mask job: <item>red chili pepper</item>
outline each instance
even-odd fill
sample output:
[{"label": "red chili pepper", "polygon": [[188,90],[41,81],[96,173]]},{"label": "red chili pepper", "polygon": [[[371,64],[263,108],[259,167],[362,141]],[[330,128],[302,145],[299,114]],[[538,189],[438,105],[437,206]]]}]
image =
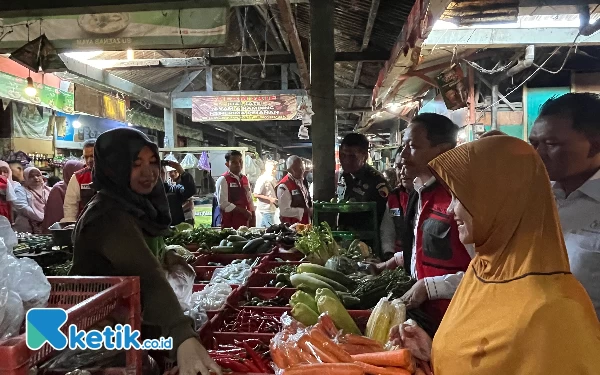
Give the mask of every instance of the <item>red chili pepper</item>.
[{"label": "red chili pepper", "polygon": [[258,355],[246,342],[243,342],[244,349],[246,349],[246,351],[254,363],[258,366],[261,373],[270,373],[269,368],[267,368],[263,362],[263,358]]},{"label": "red chili pepper", "polygon": [[253,360],[249,359],[243,361],[243,364],[248,367],[250,371],[248,372],[257,373],[263,373],[263,372],[257,365]]},{"label": "red chili pepper", "polygon": [[246,373],[250,372],[250,370],[245,364],[235,360],[231,359],[221,359],[219,358],[214,360],[220,366],[231,370],[235,372],[239,372]]}]

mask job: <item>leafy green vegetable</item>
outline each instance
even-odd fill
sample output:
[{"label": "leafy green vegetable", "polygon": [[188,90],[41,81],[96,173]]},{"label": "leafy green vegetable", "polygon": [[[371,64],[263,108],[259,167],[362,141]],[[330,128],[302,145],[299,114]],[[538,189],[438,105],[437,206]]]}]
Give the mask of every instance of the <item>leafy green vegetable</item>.
[{"label": "leafy green vegetable", "polygon": [[330,257],[339,255],[339,246],[334,239],[331,228],[328,223],[324,222],[319,226],[314,226],[309,229],[300,237],[295,241],[295,247],[306,256],[312,262],[323,265]]}]

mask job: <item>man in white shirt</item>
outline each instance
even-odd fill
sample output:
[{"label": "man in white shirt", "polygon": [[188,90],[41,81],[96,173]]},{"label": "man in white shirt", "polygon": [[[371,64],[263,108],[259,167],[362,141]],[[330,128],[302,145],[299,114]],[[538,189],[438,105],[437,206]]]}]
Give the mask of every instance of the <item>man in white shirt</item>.
[{"label": "man in white shirt", "polygon": [[250,188],[249,182],[246,176],[242,174],[243,166],[243,155],[238,151],[231,151],[225,155],[226,165],[229,170],[222,175],[216,182],[216,196],[218,205],[221,211],[221,227],[237,229],[242,226],[255,226],[256,222],[255,209]]},{"label": "man in white shirt", "polygon": [[572,273],[582,284],[590,296],[600,320],[600,96],[590,93],[571,93],[547,101],[542,107],[538,118],[535,122],[529,138],[531,144],[537,150],[545,165],[553,186]]},{"label": "man in white shirt", "polygon": [[257,217],[259,213],[261,217],[259,227],[269,227],[275,223],[275,218],[277,199],[275,189],[277,182],[274,176],[276,172],[275,167],[275,162],[270,160],[265,163],[265,171],[257,180],[254,190],[254,195],[258,201],[257,208]]},{"label": "man in white shirt", "polygon": [[293,155],[288,158],[286,162],[288,173],[279,183],[277,187],[277,196],[279,203],[281,222],[291,224],[299,223],[304,224],[310,224],[312,215],[312,201],[308,191],[308,185],[304,177],[304,164],[300,157]]}]

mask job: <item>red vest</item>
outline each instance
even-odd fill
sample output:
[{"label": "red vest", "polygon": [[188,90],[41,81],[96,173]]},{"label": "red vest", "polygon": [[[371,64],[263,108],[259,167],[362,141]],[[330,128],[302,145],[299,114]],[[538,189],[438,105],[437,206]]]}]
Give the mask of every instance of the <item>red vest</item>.
[{"label": "red vest", "polygon": [[396,236],[395,248],[395,252],[402,252],[403,248],[401,242],[402,235],[405,229],[405,217],[407,210],[409,195],[403,188],[396,188],[388,195],[388,206],[390,214],[394,223]]},{"label": "red vest", "polygon": [[[434,185],[424,188],[421,194],[421,213],[417,224],[416,249],[416,266],[419,279],[455,273],[461,271],[466,271],[472,259],[459,238],[458,227],[452,216],[446,213],[452,199],[451,195],[439,182]],[[428,301],[421,306],[425,312],[439,324],[451,300],[439,300]]]},{"label": "red vest", "polygon": [[[296,217],[285,217],[280,214],[280,219],[282,223],[286,223],[293,224],[297,223],[306,224],[310,224],[311,219],[309,215],[309,211],[307,205],[307,201],[303,195],[302,190],[294,180],[290,178],[288,173],[288,175],[284,176],[277,186],[281,185],[285,185],[290,193],[292,199],[291,203],[291,207],[296,208],[304,208],[304,214],[300,222]],[[312,206],[312,202],[310,197],[308,197],[308,205]]]},{"label": "red vest", "polygon": [[79,184],[80,188],[79,215],[83,210],[87,204],[94,196],[96,192],[92,185],[92,170],[86,166],[85,168],[79,171],[75,172],[76,179]]},{"label": "red vest", "polygon": [[[234,205],[243,207],[250,211],[250,203],[247,197],[247,191],[250,189],[248,180],[246,176],[241,176],[239,181],[228,172],[227,172],[222,175],[226,180],[228,188],[228,201]],[[242,226],[249,226],[249,221],[244,217],[234,212],[226,212],[222,209],[221,214],[222,217],[221,228],[232,228],[237,229]]]}]

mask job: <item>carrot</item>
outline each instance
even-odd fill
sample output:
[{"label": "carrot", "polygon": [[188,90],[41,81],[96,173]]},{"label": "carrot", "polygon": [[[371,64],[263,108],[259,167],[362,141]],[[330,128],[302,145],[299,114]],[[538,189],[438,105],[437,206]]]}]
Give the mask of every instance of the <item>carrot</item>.
[{"label": "carrot", "polygon": [[347,334],[343,336],[343,339],[346,343],[351,344],[370,346],[378,348],[382,349],[379,351],[384,351],[384,349],[382,345],[378,342],[369,338],[362,336],[351,334]]},{"label": "carrot", "polygon": [[338,358],[338,362],[342,362],[349,363],[353,362],[352,357],[335,343],[327,337],[320,331],[316,330],[312,330],[310,333],[311,341],[318,347],[324,351],[328,352],[332,354],[337,358]]},{"label": "carrot", "polygon": [[272,359],[276,366],[282,369],[288,368],[289,364],[286,357],[286,356],[280,348],[273,344],[271,344],[270,347],[270,354]]},{"label": "carrot", "polygon": [[323,363],[319,364],[313,364],[294,367],[283,371],[282,375],[363,375],[363,371],[360,366],[355,364],[341,363]]},{"label": "carrot", "polygon": [[319,322],[322,326],[325,331],[326,331],[329,338],[333,338],[337,336],[338,332],[339,332],[330,316],[326,314],[322,314],[319,318]]},{"label": "carrot", "polygon": [[365,373],[375,375],[411,375],[411,372],[403,368],[381,367],[375,366],[362,362],[356,362],[356,364],[360,366]]},{"label": "carrot", "polygon": [[288,345],[287,347],[286,345],[286,350],[288,363],[288,367],[291,367],[299,364],[303,362],[301,356],[296,348],[291,346],[292,345]]},{"label": "carrot", "polygon": [[414,365],[412,357],[410,353],[407,349],[400,349],[400,350],[353,355],[352,358],[354,361],[358,361],[377,366],[381,366],[402,367],[410,370],[414,370]]},{"label": "carrot", "polygon": [[378,352],[384,350],[379,350],[376,348],[369,346],[360,345],[352,344],[339,344],[340,348],[342,349],[346,352],[351,355],[359,354],[372,353]]},{"label": "carrot", "polygon": [[329,353],[324,351],[312,343],[311,342],[307,342],[306,344],[310,351],[316,358],[318,360],[321,362],[328,363],[340,363],[340,362],[336,357]]},{"label": "carrot", "polygon": [[310,364],[313,363],[320,363],[309,351],[301,349],[299,349],[298,352],[305,363],[306,362]]}]

